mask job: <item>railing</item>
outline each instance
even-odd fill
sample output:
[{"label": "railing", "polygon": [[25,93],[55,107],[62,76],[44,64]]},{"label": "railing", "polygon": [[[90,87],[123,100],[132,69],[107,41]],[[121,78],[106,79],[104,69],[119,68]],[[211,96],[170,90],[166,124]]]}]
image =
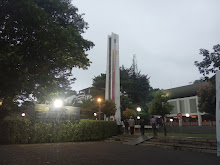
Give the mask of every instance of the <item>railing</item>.
[{"label": "railing", "polygon": [[[216,121],[203,121],[202,124],[202,126],[215,126],[216,125]],[[198,126],[198,122],[182,122],[182,126]],[[179,122],[166,122],[166,125],[169,126],[179,126]]]},{"label": "railing", "polygon": [[215,126],[216,125],[216,121],[203,121],[202,124],[202,126]]}]

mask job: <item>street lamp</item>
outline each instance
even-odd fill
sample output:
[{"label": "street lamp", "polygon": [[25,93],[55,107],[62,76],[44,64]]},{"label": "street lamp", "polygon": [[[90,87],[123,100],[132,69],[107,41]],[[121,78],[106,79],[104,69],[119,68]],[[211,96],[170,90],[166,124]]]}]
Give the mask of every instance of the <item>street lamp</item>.
[{"label": "street lamp", "polygon": [[24,112],[20,115],[23,117],[27,116],[26,115]]},{"label": "street lamp", "polygon": [[99,121],[100,119],[100,115],[101,111],[100,108],[101,98],[98,98],[97,100],[99,104]]},{"label": "street lamp", "polygon": [[172,117],[170,120],[171,124],[172,127],[173,120]]},{"label": "street lamp", "polygon": [[[138,121],[140,118],[139,113],[141,110],[141,108],[139,107],[137,107],[138,116],[137,117]],[[137,124],[140,124],[138,122],[137,120]]]},{"label": "street lamp", "polygon": [[139,107],[137,107],[137,111],[140,112],[141,110],[141,108]]},{"label": "street lamp", "polygon": [[189,113],[186,113],[187,123],[191,124],[189,122],[189,117],[190,117]]},{"label": "street lamp", "polygon": [[54,106],[55,108],[59,108],[63,106],[63,101],[58,99],[54,101]]}]

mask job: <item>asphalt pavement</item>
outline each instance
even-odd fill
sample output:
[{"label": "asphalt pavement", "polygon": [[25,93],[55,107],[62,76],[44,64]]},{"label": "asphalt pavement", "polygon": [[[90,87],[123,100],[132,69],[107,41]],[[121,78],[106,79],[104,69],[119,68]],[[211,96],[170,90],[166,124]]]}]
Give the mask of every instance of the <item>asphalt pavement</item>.
[{"label": "asphalt pavement", "polygon": [[47,164],[62,165],[143,165],[186,165],[220,165],[220,157],[218,157],[213,154],[195,152],[189,151],[171,150],[159,148],[155,148],[147,146],[132,146],[120,143],[112,143],[101,141],[103,142],[88,142],[60,143],[40,144],[0,145],[0,165],[43,165]]}]

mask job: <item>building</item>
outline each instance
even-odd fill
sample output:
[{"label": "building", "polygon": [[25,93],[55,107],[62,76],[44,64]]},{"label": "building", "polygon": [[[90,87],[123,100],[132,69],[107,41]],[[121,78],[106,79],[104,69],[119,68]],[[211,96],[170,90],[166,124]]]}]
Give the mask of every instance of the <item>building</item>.
[{"label": "building", "polygon": [[[174,107],[170,115],[167,115],[167,124],[170,125],[177,125],[181,126],[188,125],[196,125],[200,126],[205,125],[213,125],[217,124],[206,117],[208,116],[204,113],[199,112],[198,107],[198,99],[197,92],[199,88],[204,82],[199,82],[201,83],[197,83],[190,85],[185,86],[164,90],[162,91],[171,99],[167,101]],[[182,115],[182,120],[178,120],[178,115],[180,119]],[[170,120],[171,118],[171,122],[169,122]]]},{"label": "building", "polygon": [[82,100],[92,99],[91,91],[91,87],[86,88],[79,91],[76,95],[68,96],[70,97],[65,98],[64,102],[68,105],[73,105],[78,103],[82,103]]}]

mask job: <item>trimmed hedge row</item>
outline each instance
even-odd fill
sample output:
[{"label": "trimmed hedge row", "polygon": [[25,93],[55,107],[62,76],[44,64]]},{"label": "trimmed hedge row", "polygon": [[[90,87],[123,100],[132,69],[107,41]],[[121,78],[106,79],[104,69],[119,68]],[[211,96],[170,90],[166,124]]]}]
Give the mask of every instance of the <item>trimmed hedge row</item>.
[{"label": "trimmed hedge row", "polygon": [[88,120],[84,119],[79,121],[79,123],[73,123],[69,121],[61,122],[39,122],[33,123],[27,119],[14,119],[16,120],[4,121],[0,123],[0,144],[10,144],[39,143],[62,142],[70,142],[85,141],[89,141],[102,140],[117,134],[117,126],[115,122],[111,121],[106,121]]}]

